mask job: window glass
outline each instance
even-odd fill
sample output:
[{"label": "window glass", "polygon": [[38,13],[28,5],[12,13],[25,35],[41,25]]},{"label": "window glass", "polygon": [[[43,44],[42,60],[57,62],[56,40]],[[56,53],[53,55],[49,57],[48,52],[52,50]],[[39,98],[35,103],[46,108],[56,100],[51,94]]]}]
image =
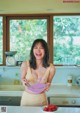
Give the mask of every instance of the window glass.
[{"label": "window glass", "polygon": [[3,17],[0,16],[0,64],[4,63],[3,62]]},{"label": "window glass", "polygon": [[22,19],[24,20],[20,19],[22,20],[18,19],[17,20],[15,19],[11,19],[10,22],[10,50],[13,51],[17,51],[17,54],[15,55],[17,60],[21,60],[23,61],[27,59],[29,59],[29,55],[31,47],[32,44],[35,39],[40,38],[41,38],[47,41],[47,19],[24,19],[26,20]]},{"label": "window glass", "polygon": [[60,64],[67,65],[65,64],[69,65],[80,64],[80,16],[54,16],[53,19],[53,41],[54,45],[53,43],[54,46],[53,48],[54,54],[53,58],[54,60],[54,64]]}]

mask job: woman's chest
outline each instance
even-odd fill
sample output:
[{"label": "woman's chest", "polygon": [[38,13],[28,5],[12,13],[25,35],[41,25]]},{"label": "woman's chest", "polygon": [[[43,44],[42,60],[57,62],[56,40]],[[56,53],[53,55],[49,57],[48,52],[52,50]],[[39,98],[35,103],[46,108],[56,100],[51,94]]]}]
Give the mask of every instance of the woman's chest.
[{"label": "woman's chest", "polygon": [[49,73],[49,69],[45,68],[37,69],[35,70],[31,68],[29,68],[27,73],[26,77],[29,81],[35,83],[33,82],[37,82],[46,83],[48,78]]},{"label": "woman's chest", "polygon": [[46,71],[47,73],[47,69],[45,68],[41,69],[32,70],[34,69],[32,69],[31,73],[33,77],[35,80],[35,81],[40,82],[42,82],[46,80],[47,75]]},{"label": "woman's chest", "polygon": [[35,69],[37,70],[31,69],[31,72],[34,77],[35,76],[37,77],[35,78],[43,77],[45,74],[47,70],[46,68],[42,68],[40,69]]}]

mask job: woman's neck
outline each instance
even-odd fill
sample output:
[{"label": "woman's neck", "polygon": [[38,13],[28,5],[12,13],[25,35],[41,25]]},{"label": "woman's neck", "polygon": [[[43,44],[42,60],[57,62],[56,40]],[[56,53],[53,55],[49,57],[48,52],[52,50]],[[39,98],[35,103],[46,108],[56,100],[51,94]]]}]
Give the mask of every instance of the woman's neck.
[{"label": "woman's neck", "polygon": [[42,67],[42,60],[37,60],[36,62],[37,68]]}]

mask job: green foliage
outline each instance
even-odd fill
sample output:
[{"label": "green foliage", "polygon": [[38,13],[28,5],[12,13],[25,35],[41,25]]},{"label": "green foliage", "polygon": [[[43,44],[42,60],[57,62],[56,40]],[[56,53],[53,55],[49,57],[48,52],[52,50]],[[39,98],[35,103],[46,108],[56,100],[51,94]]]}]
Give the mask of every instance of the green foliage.
[{"label": "green foliage", "polygon": [[[54,30],[53,28],[54,36],[54,57],[53,55],[54,59],[54,63],[57,64],[65,64],[64,60],[65,58],[65,57],[69,56],[70,59],[70,57],[73,58],[72,60],[74,59],[77,63],[80,63],[80,50],[79,52],[80,48],[80,45],[78,41],[75,40],[79,40],[80,42],[80,16],[56,16],[53,18],[54,24],[53,23],[54,27],[53,25]],[[78,59],[78,62],[77,61]]]},{"label": "green foliage", "polygon": [[47,38],[47,20],[45,19],[30,19],[32,20],[28,19],[30,20],[10,20],[10,49],[12,50],[16,50],[17,52],[16,56],[17,60],[23,60],[23,61],[27,59],[29,59],[29,57],[31,46],[33,42],[36,38],[42,38],[46,40]]},{"label": "green foliage", "polygon": [[[64,60],[66,57],[74,59],[75,62],[76,60],[76,64],[80,64],[80,31],[80,16],[54,16],[53,19],[53,31],[54,45],[53,49],[54,57],[53,55],[54,63],[55,64],[65,64],[65,60]],[[47,19],[11,19],[10,22],[10,50],[14,51],[18,51],[17,52],[16,56],[15,54],[16,60],[20,60],[25,61],[23,60],[29,59],[29,57],[31,46],[34,40],[38,38],[41,38],[47,40]],[[3,17],[0,16],[0,54],[0,63],[2,63],[3,56]]]}]

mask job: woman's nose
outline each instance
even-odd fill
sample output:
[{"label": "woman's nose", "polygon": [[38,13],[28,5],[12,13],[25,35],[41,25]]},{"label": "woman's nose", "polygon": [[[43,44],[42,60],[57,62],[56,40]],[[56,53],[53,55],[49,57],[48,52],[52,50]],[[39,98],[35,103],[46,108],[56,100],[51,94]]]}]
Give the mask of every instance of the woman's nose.
[{"label": "woman's nose", "polygon": [[38,48],[37,50],[40,51],[42,49]]}]

